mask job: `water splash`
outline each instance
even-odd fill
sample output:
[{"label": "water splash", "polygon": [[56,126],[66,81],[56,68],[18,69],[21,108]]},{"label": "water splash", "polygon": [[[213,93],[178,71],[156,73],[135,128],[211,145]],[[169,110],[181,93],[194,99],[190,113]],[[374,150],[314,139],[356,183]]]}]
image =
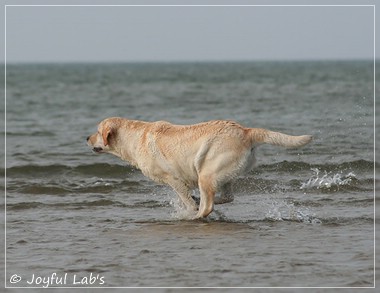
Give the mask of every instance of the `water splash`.
[{"label": "water splash", "polygon": [[323,222],[316,217],[315,213],[308,209],[303,209],[296,207],[293,203],[281,202],[274,201],[265,215],[265,218],[272,221],[292,221],[305,223],[316,224],[320,224]]},{"label": "water splash", "polygon": [[352,179],[356,178],[356,176],[353,172],[347,173],[349,174],[344,175],[341,173],[332,174],[325,171],[323,176],[321,178],[320,175],[320,170],[317,168],[313,168],[311,169],[314,173],[309,180],[301,185],[300,189],[311,189],[316,187],[318,189],[322,189],[326,188],[328,189],[332,187],[337,187],[350,184],[352,181]]},{"label": "water splash", "polygon": [[176,220],[189,220],[193,219],[196,214],[196,212],[194,211],[190,211],[187,209],[185,207],[176,195],[175,197],[170,199],[170,206],[172,206],[174,207],[174,211],[170,213],[171,218],[175,219]]}]

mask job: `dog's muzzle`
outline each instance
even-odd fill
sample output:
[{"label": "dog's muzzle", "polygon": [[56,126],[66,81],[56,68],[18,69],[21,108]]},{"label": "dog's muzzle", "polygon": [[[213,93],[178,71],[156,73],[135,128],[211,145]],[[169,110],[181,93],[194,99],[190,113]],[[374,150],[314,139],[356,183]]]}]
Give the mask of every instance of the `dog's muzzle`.
[{"label": "dog's muzzle", "polygon": [[100,147],[94,147],[93,150],[94,152],[98,153],[104,150]]},{"label": "dog's muzzle", "polygon": [[[92,150],[96,153],[102,152],[103,150],[103,148],[99,147],[93,147],[93,149]],[[90,137],[89,135],[86,139],[88,145],[90,146],[89,141]]]}]

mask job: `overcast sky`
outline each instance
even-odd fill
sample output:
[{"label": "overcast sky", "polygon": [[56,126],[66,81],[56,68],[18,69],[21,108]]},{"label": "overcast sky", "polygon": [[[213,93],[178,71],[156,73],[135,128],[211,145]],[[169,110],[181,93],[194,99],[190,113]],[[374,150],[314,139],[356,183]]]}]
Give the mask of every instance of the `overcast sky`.
[{"label": "overcast sky", "polygon": [[7,6],[6,11],[6,50],[7,62],[116,62],[139,61],[208,61],[231,60],[282,60],[327,59],[373,59],[374,51],[374,7],[187,7],[24,7]]}]

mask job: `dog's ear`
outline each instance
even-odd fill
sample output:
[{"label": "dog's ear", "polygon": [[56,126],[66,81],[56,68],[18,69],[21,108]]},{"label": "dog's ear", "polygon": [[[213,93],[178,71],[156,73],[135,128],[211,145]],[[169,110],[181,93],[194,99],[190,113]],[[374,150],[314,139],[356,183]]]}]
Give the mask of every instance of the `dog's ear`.
[{"label": "dog's ear", "polygon": [[109,143],[109,137],[112,133],[113,132],[112,128],[108,125],[106,126],[104,126],[102,131],[102,135],[104,147],[105,145],[106,147]]}]

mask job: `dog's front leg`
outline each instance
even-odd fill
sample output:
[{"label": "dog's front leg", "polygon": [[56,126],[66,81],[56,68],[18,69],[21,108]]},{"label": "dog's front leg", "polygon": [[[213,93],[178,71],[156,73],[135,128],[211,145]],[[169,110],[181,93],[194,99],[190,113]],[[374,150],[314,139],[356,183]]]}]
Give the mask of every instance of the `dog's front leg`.
[{"label": "dog's front leg", "polygon": [[183,182],[179,180],[174,179],[170,179],[167,183],[174,189],[185,206],[187,210],[193,211],[197,211],[198,207],[191,195],[191,189]]}]

